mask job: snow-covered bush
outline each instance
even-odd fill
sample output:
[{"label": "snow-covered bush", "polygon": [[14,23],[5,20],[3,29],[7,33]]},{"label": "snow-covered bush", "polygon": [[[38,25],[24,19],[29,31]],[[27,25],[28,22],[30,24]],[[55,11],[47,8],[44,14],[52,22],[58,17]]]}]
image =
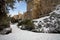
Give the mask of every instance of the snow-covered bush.
[{"label": "snow-covered bush", "polygon": [[[40,28],[44,29],[40,31],[47,32],[57,32],[55,33],[60,32],[60,14],[56,13],[57,12],[59,11],[57,11],[55,12],[54,12],[50,13],[50,17],[48,18],[43,19],[44,23],[43,22],[39,22],[38,24],[39,28]],[[42,23],[43,23],[43,24],[42,25]]]},{"label": "snow-covered bush", "polygon": [[[47,33],[47,32],[50,32],[50,33],[60,33],[60,6],[57,6],[55,11],[55,10],[52,12],[50,14],[48,18],[44,18],[43,17],[39,19],[40,20],[40,19],[44,19],[38,22],[38,29],[41,29],[40,31],[42,32],[46,32]],[[57,9],[58,9],[58,10]]]}]

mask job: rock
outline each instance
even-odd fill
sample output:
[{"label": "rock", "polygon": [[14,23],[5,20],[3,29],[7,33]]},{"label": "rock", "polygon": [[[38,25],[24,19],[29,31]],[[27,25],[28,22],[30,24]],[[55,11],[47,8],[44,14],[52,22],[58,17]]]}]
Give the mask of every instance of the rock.
[{"label": "rock", "polygon": [[3,29],[0,33],[1,34],[8,34],[12,32],[12,29],[10,28],[7,28]]},{"label": "rock", "polygon": [[21,28],[23,26],[18,26],[18,28]]},{"label": "rock", "polygon": [[50,19],[48,18],[43,19],[44,22],[47,23],[45,22],[50,22]]},{"label": "rock", "polygon": [[41,32],[39,28],[37,29],[30,30],[33,32]]},{"label": "rock", "polygon": [[60,10],[58,10],[58,12],[55,11],[50,14],[50,18],[54,17],[52,18],[56,19],[54,18],[60,18]]},{"label": "rock", "polygon": [[24,25],[20,28],[23,30],[26,30],[25,26]]},{"label": "rock", "polygon": [[49,32],[49,28],[43,27],[42,30],[42,32],[47,33]]},{"label": "rock", "polygon": [[38,28],[42,28],[42,30],[41,31],[45,33],[49,32],[50,33],[60,33],[60,14],[56,11],[50,13],[50,17],[48,18],[43,19],[43,23],[42,21],[38,23]]}]

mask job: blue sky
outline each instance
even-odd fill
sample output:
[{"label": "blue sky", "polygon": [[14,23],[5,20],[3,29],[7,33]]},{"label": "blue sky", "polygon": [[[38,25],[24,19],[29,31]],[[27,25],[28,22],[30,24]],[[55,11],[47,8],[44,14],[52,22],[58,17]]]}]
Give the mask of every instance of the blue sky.
[{"label": "blue sky", "polygon": [[18,13],[19,12],[23,14],[25,12],[26,12],[27,7],[26,2],[22,1],[21,2],[17,3],[19,2],[15,3],[15,5],[16,9],[11,10],[10,9],[9,14],[13,16],[13,15],[17,15]]}]

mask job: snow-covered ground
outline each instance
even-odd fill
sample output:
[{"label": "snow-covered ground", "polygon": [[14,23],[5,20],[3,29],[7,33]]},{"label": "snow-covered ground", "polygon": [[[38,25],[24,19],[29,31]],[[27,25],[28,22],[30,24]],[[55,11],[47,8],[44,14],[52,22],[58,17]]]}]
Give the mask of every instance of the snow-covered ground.
[{"label": "snow-covered ground", "polygon": [[12,31],[13,32],[7,35],[0,35],[0,40],[60,40],[60,34],[53,34],[41,33],[36,33],[28,31],[22,30],[21,30],[18,28],[17,28],[16,24],[11,24]]}]

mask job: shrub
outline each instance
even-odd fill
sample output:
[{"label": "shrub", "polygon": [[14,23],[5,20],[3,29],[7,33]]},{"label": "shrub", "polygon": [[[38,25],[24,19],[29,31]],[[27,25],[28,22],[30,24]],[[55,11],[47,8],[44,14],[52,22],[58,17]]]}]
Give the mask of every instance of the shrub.
[{"label": "shrub", "polygon": [[[34,25],[33,22],[31,20],[28,20],[28,19],[24,20],[18,23],[18,26],[22,26],[23,27],[24,24],[24,29],[31,30],[34,29]],[[23,29],[23,28],[22,29]]]},{"label": "shrub", "polygon": [[13,24],[18,22],[18,19],[16,19],[12,17],[11,19],[11,23],[13,23]]},{"label": "shrub", "polygon": [[0,31],[4,29],[5,28],[10,27],[10,22],[8,17],[3,17],[0,21]]}]

